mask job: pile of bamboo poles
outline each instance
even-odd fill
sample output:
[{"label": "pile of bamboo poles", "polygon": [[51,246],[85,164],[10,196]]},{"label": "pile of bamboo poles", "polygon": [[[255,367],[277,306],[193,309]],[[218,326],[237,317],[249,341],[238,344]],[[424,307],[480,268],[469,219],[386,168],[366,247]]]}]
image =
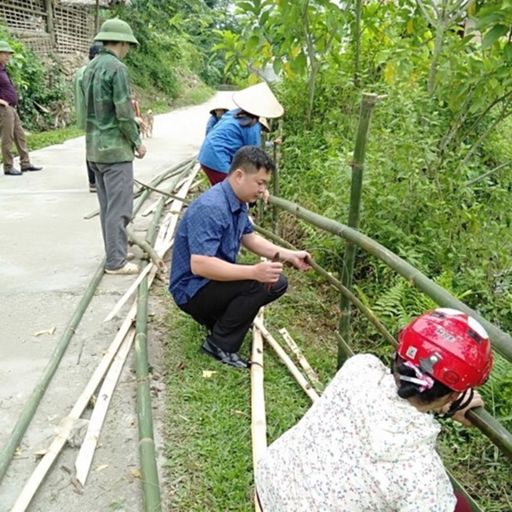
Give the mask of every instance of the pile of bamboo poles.
[{"label": "pile of bamboo poles", "polygon": [[[167,201],[165,197],[158,199],[156,208],[147,208],[146,215],[152,212],[153,218],[143,242],[132,236],[152,260],[142,271],[105,320],[112,319],[138,288],[138,295],[111,344],[72,409],[60,422],[58,432],[19,495],[11,512],[25,511],[65,444],[69,436],[95,393],[101,385],[94,409],[88,423],[88,429],[76,460],[76,485],[85,485],[109,403],[129,352],[135,340],[135,363],[137,375],[137,414],[139,422],[139,446],[145,511],[161,511],[159,485],[153,431],[149,368],[147,356],[147,303],[149,287],[162,267],[162,260],[171,247],[180,212],[198,171],[194,157],[162,173],[151,181],[151,188],[167,181],[166,191],[175,194],[165,219],[161,221]],[[0,454],[0,481],[6,473],[17,447],[20,443],[59,364],[104,274],[104,261],[102,261],[90,282],[56,347],[39,382],[22,412],[5,446]],[[134,217],[152,193],[152,189],[143,187],[134,208]]]}]

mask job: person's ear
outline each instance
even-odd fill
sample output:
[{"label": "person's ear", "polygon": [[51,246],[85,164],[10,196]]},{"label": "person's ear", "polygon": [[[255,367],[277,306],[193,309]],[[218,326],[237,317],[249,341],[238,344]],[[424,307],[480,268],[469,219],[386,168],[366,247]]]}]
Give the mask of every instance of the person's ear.
[{"label": "person's ear", "polygon": [[236,183],[239,184],[242,180],[245,174],[243,170],[239,168],[238,168],[233,172],[235,179]]}]

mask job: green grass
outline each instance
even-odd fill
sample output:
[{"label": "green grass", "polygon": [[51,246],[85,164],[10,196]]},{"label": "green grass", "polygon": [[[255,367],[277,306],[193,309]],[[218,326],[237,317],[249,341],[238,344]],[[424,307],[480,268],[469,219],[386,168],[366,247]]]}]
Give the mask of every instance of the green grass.
[{"label": "green grass", "polygon": [[[175,511],[253,511],[251,499],[253,488],[250,423],[250,373],[223,366],[198,351],[205,334],[201,327],[172,305],[166,321],[169,334],[166,349],[168,376],[166,466],[169,495],[165,499]],[[337,294],[311,274],[301,274],[287,269],[290,285],[288,293],[265,310],[265,323],[279,341],[278,329],[285,326],[300,346],[310,363],[318,372],[324,384],[335,374],[336,354],[336,341],[334,333],[339,315]],[[487,512],[503,512],[511,510],[509,477],[510,465],[490,442],[476,430],[470,431],[447,421],[439,445],[447,466]],[[309,400],[266,344],[265,355],[265,393],[268,439],[269,443],[297,422],[309,406]],[[354,324],[355,332],[366,333],[358,341],[357,351],[372,351],[382,356],[392,353],[390,349],[371,329],[366,320],[357,315]],[[249,355],[250,340],[248,335],[241,350],[245,357]],[[211,378],[203,378],[203,369],[216,371]]]},{"label": "green grass", "polygon": [[48,146],[62,143],[66,140],[81,136],[83,135],[83,131],[75,126],[68,126],[68,127],[42,132],[27,133],[27,141],[30,152],[31,151]]}]

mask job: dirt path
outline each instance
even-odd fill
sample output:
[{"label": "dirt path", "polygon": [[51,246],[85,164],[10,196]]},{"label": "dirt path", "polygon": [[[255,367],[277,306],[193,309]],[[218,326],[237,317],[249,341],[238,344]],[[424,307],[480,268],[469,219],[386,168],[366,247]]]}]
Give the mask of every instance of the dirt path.
[{"label": "dirt path", "polygon": [[[83,216],[97,208],[96,196],[88,192],[84,158],[84,139],[79,138],[32,153],[32,162],[46,166],[44,171],[17,177],[0,176],[0,301],[1,305],[0,376],[0,447],[4,446],[24,404],[38,381],[54,347],[103,256],[103,250],[98,217],[84,221]],[[77,451],[67,447],[57,461],[51,474],[37,494],[29,510],[36,511],[96,512],[113,510],[142,511],[140,484],[138,477],[137,426],[135,408],[135,383],[130,359],[125,367],[111,405],[89,479],[82,495],[77,494],[67,470],[72,470]],[[47,447],[61,418],[68,413],[113,337],[121,322],[120,316],[107,324],[103,319],[134,278],[129,276],[104,276],[94,300],[83,319],[0,487],[0,512],[9,510],[35,466],[34,452]],[[146,159],[135,162],[135,177],[146,181],[163,170],[196,154],[201,143],[208,114],[208,104],[185,108],[155,118],[154,138],[147,141],[148,153]],[[77,364],[78,353],[84,343],[82,360]],[[55,334],[34,334],[55,328]]]}]

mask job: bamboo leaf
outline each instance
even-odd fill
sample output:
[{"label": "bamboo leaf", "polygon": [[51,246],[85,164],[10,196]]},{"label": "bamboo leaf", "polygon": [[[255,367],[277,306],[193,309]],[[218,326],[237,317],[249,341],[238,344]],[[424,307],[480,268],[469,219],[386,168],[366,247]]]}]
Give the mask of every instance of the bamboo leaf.
[{"label": "bamboo leaf", "polygon": [[508,32],[509,28],[504,25],[496,25],[485,35],[482,44],[482,48],[488,48],[498,41],[500,37],[504,36]]}]

